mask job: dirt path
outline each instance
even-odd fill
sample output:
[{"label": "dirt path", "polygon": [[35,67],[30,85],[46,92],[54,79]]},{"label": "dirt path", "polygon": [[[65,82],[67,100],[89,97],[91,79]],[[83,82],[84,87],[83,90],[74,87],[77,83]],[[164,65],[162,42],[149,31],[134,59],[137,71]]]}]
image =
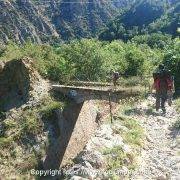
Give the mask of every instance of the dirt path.
[{"label": "dirt path", "polygon": [[142,156],[139,171],[131,179],[157,179],[161,180],[165,179],[178,180],[180,179],[180,132],[172,128],[173,123],[176,121],[179,115],[177,113],[174,106],[170,107],[167,107],[167,112],[165,116],[160,112],[156,113],[152,107],[154,103],[154,98],[150,97],[144,102],[135,109],[136,113],[132,115],[134,117],[140,120],[145,130],[146,134],[146,139],[147,141],[143,150],[142,151]]}]

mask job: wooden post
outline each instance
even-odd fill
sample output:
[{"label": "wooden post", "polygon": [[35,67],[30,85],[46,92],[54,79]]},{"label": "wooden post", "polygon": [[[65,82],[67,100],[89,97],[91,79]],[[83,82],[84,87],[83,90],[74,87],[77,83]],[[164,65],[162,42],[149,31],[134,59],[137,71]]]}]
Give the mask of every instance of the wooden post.
[{"label": "wooden post", "polygon": [[111,90],[109,93],[109,103],[110,113],[111,123],[113,123],[113,119],[112,110],[111,97]]}]

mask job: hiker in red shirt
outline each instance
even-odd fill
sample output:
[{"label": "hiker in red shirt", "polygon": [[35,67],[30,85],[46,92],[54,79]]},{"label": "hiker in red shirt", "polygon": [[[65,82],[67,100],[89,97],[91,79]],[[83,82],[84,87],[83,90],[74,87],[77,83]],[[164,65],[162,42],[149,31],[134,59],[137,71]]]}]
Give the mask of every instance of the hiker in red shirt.
[{"label": "hiker in red shirt", "polygon": [[163,111],[163,113],[166,113],[165,104],[166,100],[170,100],[168,102],[169,105],[171,105],[170,96],[170,94],[172,94],[173,85],[173,81],[172,79],[169,71],[166,71],[164,65],[159,65],[158,71],[154,73],[153,72],[154,84],[154,88],[156,91],[156,110],[158,111],[160,107]]}]

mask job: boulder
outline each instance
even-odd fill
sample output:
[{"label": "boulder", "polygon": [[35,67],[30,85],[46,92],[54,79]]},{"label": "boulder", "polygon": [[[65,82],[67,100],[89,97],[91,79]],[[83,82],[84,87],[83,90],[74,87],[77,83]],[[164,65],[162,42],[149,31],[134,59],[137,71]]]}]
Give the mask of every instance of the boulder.
[{"label": "boulder", "polygon": [[1,63],[0,68],[0,97],[1,101],[0,105],[0,109],[6,111],[11,109],[15,107],[19,107],[23,104],[28,101],[30,88],[34,82],[38,80],[40,77],[38,73],[33,66],[32,60],[28,58],[22,58],[24,59],[20,59],[9,61],[5,63]]},{"label": "boulder", "polygon": [[88,168],[80,164],[77,164],[75,165],[68,170],[66,171],[66,175],[67,175],[72,178],[73,177],[81,177],[89,179],[93,179],[95,178],[97,174],[96,170],[95,170],[92,168]]},{"label": "boulder", "polygon": [[101,168],[103,167],[105,163],[103,155],[100,152],[96,151],[82,151],[76,159],[79,163],[86,162],[87,164],[87,162],[91,164],[91,166],[97,169]]},{"label": "boulder", "polygon": [[97,130],[96,135],[96,137],[100,137],[108,140],[112,138],[113,131],[110,126],[111,125],[106,124],[104,124]]}]

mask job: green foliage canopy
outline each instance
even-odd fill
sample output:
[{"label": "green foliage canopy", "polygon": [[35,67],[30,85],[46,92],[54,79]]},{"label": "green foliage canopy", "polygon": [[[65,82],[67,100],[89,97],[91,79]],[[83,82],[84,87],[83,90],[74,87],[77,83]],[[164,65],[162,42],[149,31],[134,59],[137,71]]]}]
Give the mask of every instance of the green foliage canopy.
[{"label": "green foliage canopy", "polygon": [[123,74],[132,76],[141,75],[147,75],[152,73],[154,67],[161,61],[163,56],[160,50],[156,49],[151,49],[148,45],[144,44],[145,45],[130,42],[126,43],[119,41],[114,41],[110,43],[105,42],[101,42],[95,39],[83,39],[81,40],[77,40],[66,44],[62,44],[57,47],[46,45],[40,45],[29,42],[23,45],[18,45],[13,43],[9,43],[4,50],[0,59],[7,60],[21,58],[25,56],[31,57],[34,61],[35,66],[43,77],[48,78],[52,80],[63,82],[67,82],[70,80],[75,80],[79,79],[81,80],[102,81],[106,81],[109,76],[111,70],[116,70]]}]

